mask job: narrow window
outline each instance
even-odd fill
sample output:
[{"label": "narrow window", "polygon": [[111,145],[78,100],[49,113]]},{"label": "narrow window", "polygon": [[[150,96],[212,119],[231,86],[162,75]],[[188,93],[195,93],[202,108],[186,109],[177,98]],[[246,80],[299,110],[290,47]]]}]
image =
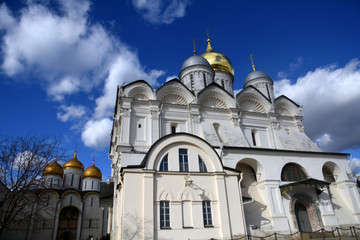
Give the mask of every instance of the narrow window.
[{"label": "narrow window", "polygon": [[176,127],[177,126],[173,125],[171,127],[171,133],[174,134],[176,133]]},{"label": "narrow window", "polygon": [[257,146],[256,141],[256,131],[254,130],[252,130],[251,133],[252,138],[253,146]]},{"label": "narrow window", "polygon": [[203,210],[203,219],[204,225],[205,227],[209,227],[213,226],[212,224],[211,207],[210,201],[204,201],[202,202]]},{"label": "narrow window", "polygon": [[141,124],[138,124],[138,128],[141,128]]},{"label": "narrow window", "polygon": [[90,204],[92,208],[93,204],[93,197],[91,197],[91,204]]},{"label": "narrow window", "polygon": [[199,155],[198,159],[199,163],[199,171],[202,172],[207,172],[207,169],[205,164]]},{"label": "narrow window", "polygon": [[74,176],[72,173],[71,178],[71,186],[73,186]]},{"label": "narrow window", "polygon": [[190,76],[191,84],[191,90],[194,90],[194,81],[192,73]]},{"label": "narrow window", "polygon": [[221,80],[222,87],[224,88],[225,86],[224,80]]},{"label": "narrow window", "polygon": [[85,181],[85,189],[87,189],[87,181]]},{"label": "narrow window", "polygon": [[46,206],[50,205],[49,204],[50,198],[49,194],[47,197]]},{"label": "narrow window", "polygon": [[66,173],[64,176],[63,185],[63,187],[66,183],[66,175],[67,177]]},{"label": "narrow window", "polygon": [[159,170],[162,171],[168,171],[168,155],[165,155],[160,164],[160,166]]},{"label": "narrow window", "polygon": [[160,201],[160,228],[170,228],[170,214],[169,201]]},{"label": "narrow window", "polygon": [[188,169],[188,160],[187,149],[179,149],[179,158],[180,172],[186,172],[190,171]]},{"label": "narrow window", "polygon": [[89,221],[89,226],[87,227],[91,228],[91,224],[92,220],[90,218]]},{"label": "narrow window", "polygon": [[91,181],[92,185],[91,183],[91,189],[93,189],[93,187],[94,181]]},{"label": "narrow window", "polygon": [[206,77],[204,72],[203,77],[203,82],[205,88],[206,86]]},{"label": "narrow window", "polygon": [[50,188],[52,188],[53,183],[53,179],[51,177],[50,179]]}]

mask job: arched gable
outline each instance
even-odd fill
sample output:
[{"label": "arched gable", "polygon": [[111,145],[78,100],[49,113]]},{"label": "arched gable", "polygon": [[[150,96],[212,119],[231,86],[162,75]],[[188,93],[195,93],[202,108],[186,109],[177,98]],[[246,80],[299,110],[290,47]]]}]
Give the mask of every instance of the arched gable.
[{"label": "arched gable", "polygon": [[272,106],[271,102],[260,92],[255,88],[253,86],[249,86],[244,89],[236,96],[236,100],[243,111],[265,113],[269,112],[269,111]]},{"label": "arched gable", "polygon": [[217,84],[213,83],[209,85],[199,93],[197,102],[203,107],[216,108],[228,109],[229,108],[235,108],[236,106],[235,99],[226,91]]},{"label": "arched gable", "polygon": [[123,87],[123,94],[125,97],[132,98],[135,100],[139,100],[143,101],[154,100],[156,99],[154,92],[152,88],[146,81],[142,80],[138,80],[138,81],[133,82]]},{"label": "arched gable", "polygon": [[305,168],[297,163],[293,162],[287,162],[282,168],[280,176],[281,181],[300,181],[309,178],[309,175]]},{"label": "arched gable", "polygon": [[219,156],[215,150],[204,140],[194,135],[186,133],[176,133],[164,137],[155,142],[148,152],[143,161],[141,165],[146,169],[152,169],[158,171],[160,163],[165,155],[169,153],[168,161],[169,167],[169,171],[179,171],[179,164],[178,149],[188,149],[189,171],[196,171],[198,168],[198,157],[200,156],[205,164],[208,172],[223,172],[223,166]]},{"label": "arched gable", "polygon": [[192,102],[195,98],[194,94],[185,86],[177,79],[172,79],[174,80],[169,81],[164,84],[158,89],[157,88],[156,94],[158,99],[165,103],[184,105],[186,105]]},{"label": "arched gable", "polygon": [[290,116],[294,116],[299,115],[299,110],[300,106],[285,96],[283,95],[275,99],[274,103],[274,107],[275,113],[277,113],[281,115]]}]

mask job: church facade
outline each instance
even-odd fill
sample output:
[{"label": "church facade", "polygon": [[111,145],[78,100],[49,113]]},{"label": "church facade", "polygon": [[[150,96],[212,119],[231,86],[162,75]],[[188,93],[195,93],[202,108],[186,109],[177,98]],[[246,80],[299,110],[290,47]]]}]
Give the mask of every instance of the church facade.
[{"label": "church facade", "polygon": [[325,228],[360,225],[360,201],[359,192],[353,181],[346,154],[322,152],[306,135],[302,123],[303,115],[301,106],[285,96],[274,97],[273,80],[264,72],[255,70],[246,77],[244,87],[236,96],[233,91],[234,69],[230,61],[224,54],[214,51],[209,40],[205,54],[190,56],[183,64],[178,78],[165,83],[157,89],[153,89],[146,81],[139,80],[118,88],[111,137],[110,154],[114,192],[111,239],[232,239],[243,236],[251,231],[261,234],[277,232],[288,233],[299,231],[310,232]]}]

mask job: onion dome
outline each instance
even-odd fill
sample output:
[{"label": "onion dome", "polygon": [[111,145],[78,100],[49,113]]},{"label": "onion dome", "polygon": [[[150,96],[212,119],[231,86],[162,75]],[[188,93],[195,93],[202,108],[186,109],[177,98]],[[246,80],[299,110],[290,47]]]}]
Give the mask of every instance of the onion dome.
[{"label": "onion dome", "polygon": [[78,169],[83,171],[84,169],[84,165],[78,160],[76,155],[77,153],[77,151],[75,151],[74,157],[66,162],[63,166],[64,169]]},{"label": "onion dome", "polygon": [[270,78],[265,72],[261,71],[254,71],[249,74],[247,76],[245,80],[245,84],[246,83],[254,79],[259,78]]},{"label": "onion dome", "polygon": [[83,179],[88,178],[96,178],[100,179],[102,178],[102,174],[100,170],[100,169],[95,166],[94,161],[93,162],[92,166],[88,167],[84,172],[83,175]]},{"label": "onion dome", "polygon": [[58,163],[56,158],[55,160],[46,166],[43,171],[42,175],[44,176],[49,175],[53,175],[63,177],[64,171],[63,167]]},{"label": "onion dome", "polygon": [[207,40],[208,43],[207,48],[204,54],[200,55],[208,61],[213,69],[216,70],[226,71],[234,75],[234,70],[233,66],[231,62],[224,54],[214,51],[210,43],[210,39]]},{"label": "onion dome", "polygon": [[195,56],[197,55],[193,56],[192,56],[185,60],[182,66],[181,70],[183,70],[188,67],[198,65],[202,65],[206,66],[211,67],[208,61],[204,58],[200,56]]}]

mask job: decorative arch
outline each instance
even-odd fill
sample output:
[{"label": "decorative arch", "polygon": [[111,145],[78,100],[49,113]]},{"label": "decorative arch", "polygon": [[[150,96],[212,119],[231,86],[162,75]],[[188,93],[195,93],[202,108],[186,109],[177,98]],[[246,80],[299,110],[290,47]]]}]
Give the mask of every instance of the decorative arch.
[{"label": "decorative arch", "polygon": [[182,201],[193,201],[195,200],[194,196],[191,191],[187,188],[186,188],[181,192],[180,193],[178,199],[180,199]]},{"label": "decorative arch", "polygon": [[214,108],[219,108],[224,109],[235,108],[236,106],[234,98],[226,91],[217,84],[213,83],[209,85],[206,88],[199,92],[198,98],[197,102],[203,106],[203,107]]},{"label": "decorative arch", "polygon": [[[172,150],[172,149],[181,147],[182,148],[187,146],[192,149],[193,153],[197,152],[196,153],[196,163],[198,163],[198,154],[201,153],[202,159],[206,165],[208,172],[223,172],[223,166],[221,160],[219,156],[212,146],[204,140],[194,135],[186,133],[177,133],[173,134],[167,135],[155,142],[150,149],[141,164],[144,168],[149,169],[157,169],[162,158],[167,152]],[[171,171],[171,161],[175,161],[169,154],[169,171]]]},{"label": "decorative arch", "polygon": [[295,116],[299,114],[299,110],[300,106],[285,96],[281,96],[275,99],[274,103],[274,107],[275,113],[277,113],[281,115],[290,116]]},{"label": "decorative arch", "polygon": [[174,199],[174,198],[171,192],[165,189],[161,189],[158,193],[157,197],[157,201],[173,201]]},{"label": "decorative arch", "polygon": [[184,85],[177,79],[172,79],[174,80],[169,81],[164,84],[158,89],[157,88],[156,94],[157,98],[164,102],[164,103],[175,104],[186,105],[191,102],[195,99],[195,95]]},{"label": "decorative arch", "polygon": [[284,165],[281,172],[281,181],[300,181],[309,178],[309,176],[308,174],[302,166],[296,163],[291,162]]},{"label": "decorative arch", "polygon": [[123,87],[124,96],[127,97],[142,101],[154,100],[155,98],[154,92],[152,88],[146,81],[142,80],[138,80],[127,85]]},{"label": "decorative arch", "polygon": [[255,88],[252,86],[248,86],[250,87],[247,87],[239,93],[236,97],[236,99],[241,109],[245,111],[254,112],[265,113],[269,112],[269,111],[272,106],[271,102],[260,92]]}]

